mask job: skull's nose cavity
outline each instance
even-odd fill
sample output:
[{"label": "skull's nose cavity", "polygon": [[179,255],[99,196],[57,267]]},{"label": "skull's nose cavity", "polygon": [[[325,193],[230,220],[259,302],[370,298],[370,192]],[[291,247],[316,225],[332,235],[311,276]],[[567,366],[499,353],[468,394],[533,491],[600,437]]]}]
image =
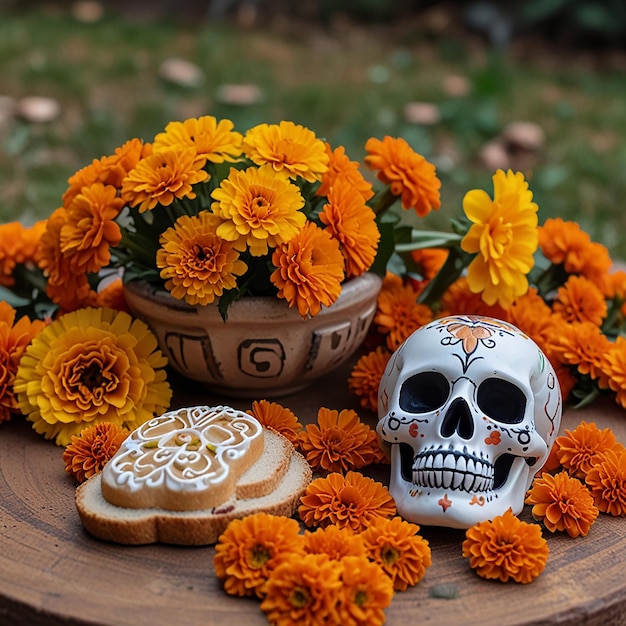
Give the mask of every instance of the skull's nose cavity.
[{"label": "skull's nose cavity", "polygon": [[468,440],[473,436],[474,428],[474,424],[469,406],[463,398],[456,398],[450,406],[441,424],[440,432],[443,437],[447,438],[456,434],[463,439]]}]

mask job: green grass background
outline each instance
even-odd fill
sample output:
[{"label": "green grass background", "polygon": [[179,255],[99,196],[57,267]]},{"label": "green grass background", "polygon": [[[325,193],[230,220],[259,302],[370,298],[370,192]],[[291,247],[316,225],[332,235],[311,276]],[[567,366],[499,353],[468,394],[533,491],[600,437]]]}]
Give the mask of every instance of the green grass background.
[{"label": "green grass background", "polygon": [[[526,39],[497,51],[475,34],[433,26],[434,20],[421,17],[398,24],[357,24],[343,19],[330,24],[308,24],[302,20],[275,19],[245,28],[231,21],[174,19],[170,14],[140,19],[109,10],[95,23],[81,23],[72,16],[69,5],[33,4],[19,10],[0,5],[0,97],[14,101],[29,95],[44,95],[60,101],[61,117],[47,124],[31,124],[16,117],[4,119],[0,127],[0,221],[19,219],[27,223],[50,214],[59,204],[68,177],[77,169],[113,150],[130,137],[152,138],[170,120],[205,114],[231,118],[241,132],[258,123],[289,119],[305,125],[334,144],[344,144],[352,158],[361,161],[368,136],[400,135],[437,165],[442,184],[442,210],[426,219],[426,227],[447,227],[448,219],[459,215],[463,193],[478,186],[491,192],[491,172],[479,159],[480,150],[510,122],[521,120],[538,123],[547,135],[544,149],[523,167],[540,208],[540,223],[552,215],[578,221],[594,240],[605,243],[613,254],[626,259],[626,212],[623,205],[626,192],[626,52],[612,50],[551,49],[549,42]],[[204,73],[204,83],[191,89],[170,84],[159,78],[160,63],[175,56],[195,63]],[[262,90],[262,101],[246,107],[222,103],[217,97],[223,84],[254,84]],[[440,122],[427,126],[407,122],[402,111],[408,102],[430,102],[439,106]],[[469,81],[472,90],[462,98],[448,95],[443,87],[446,76],[461,75]]]}]

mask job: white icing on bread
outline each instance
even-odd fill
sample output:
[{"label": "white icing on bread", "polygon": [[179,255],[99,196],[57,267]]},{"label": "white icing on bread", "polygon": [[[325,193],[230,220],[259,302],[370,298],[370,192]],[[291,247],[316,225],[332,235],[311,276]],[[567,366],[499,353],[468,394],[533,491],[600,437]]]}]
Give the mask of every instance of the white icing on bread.
[{"label": "white icing on bread", "polygon": [[277,515],[292,516],[297,508],[299,499],[312,479],[311,468],[303,457],[285,437],[273,431],[264,429],[264,454],[239,478],[234,495],[218,505],[196,510],[176,511],[153,507],[143,508],[128,508],[112,504],[103,497],[102,482],[103,473],[97,474],[79,486],[76,492],[76,506],[82,524],[89,533],[101,539],[123,544],[136,545],[159,542],[186,545],[206,545],[215,543],[231,521],[259,511]]},{"label": "white icing on bread", "polygon": [[159,508],[175,511],[187,511],[217,507],[233,497],[240,477],[256,462],[263,452],[263,430],[260,423],[247,413],[225,406],[197,406],[168,412],[147,422],[131,433],[114,456],[106,465],[102,473],[102,494],[107,501],[114,505],[127,508]]}]

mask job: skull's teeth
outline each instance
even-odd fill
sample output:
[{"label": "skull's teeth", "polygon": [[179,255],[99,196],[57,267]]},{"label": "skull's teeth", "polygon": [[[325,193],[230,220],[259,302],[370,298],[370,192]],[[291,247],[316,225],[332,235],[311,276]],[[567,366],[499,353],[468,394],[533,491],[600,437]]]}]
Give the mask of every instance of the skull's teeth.
[{"label": "skull's teeth", "polygon": [[415,459],[413,467],[413,482],[420,487],[439,488],[472,492],[484,492],[492,490],[494,477],[494,467],[490,462],[471,455],[450,450],[439,450],[424,452]]}]

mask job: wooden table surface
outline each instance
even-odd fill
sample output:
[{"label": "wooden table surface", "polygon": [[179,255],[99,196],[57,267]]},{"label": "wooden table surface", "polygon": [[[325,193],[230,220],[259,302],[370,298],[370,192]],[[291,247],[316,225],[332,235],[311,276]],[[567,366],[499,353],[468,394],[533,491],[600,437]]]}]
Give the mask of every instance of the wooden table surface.
[{"label": "wooden table surface", "polygon": [[[26,423],[16,419],[0,426],[0,625],[104,624],[109,625],[251,625],[268,623],[254,599],[231,598],[221,590],[213,570],[213,548],[158,545],[129,547],[106,543],[89,536],[82,528],[74,506],[74,482],[64,471],[62,449],[36,435]],[[528,586],[480,579],[461,556],[463,531],[423,527],[421,531],[431,544],[433,564],[419,584],[405,592],[397,592],[386,613],[388,625],[420,624],[477,626],[548,625],[626,625],[626,519],[601,515],[585,539],[547,533],[550,554],[545,571]],[[276,401],[291,408],[303,422],[314,421],[320,405],[334,409],[359,408],[346,388],[346,370],[324,378],[305,391]],[[567,412],[562,427],[572,429],[583,419],[611,427],[622,442],[626,442],[626,413],[609,402],[584,410]],[[196,404],[228,404],[247,410],[252,402],[219,397],[195,385],[175,380],[177,391],[173,407]],[[527,510],[521,518],[531,521]],[[386,470],[379,475],[386,481]]]}]

